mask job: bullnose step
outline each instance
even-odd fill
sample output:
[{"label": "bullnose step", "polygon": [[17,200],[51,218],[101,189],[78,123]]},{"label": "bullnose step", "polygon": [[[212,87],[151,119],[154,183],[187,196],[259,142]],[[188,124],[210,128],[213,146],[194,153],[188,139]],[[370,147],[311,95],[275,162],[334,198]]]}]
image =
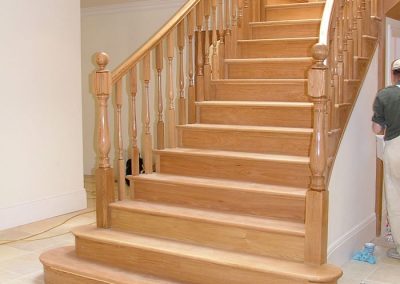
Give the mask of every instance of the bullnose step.
[{"label": "bullnose step", "polygon": [[93,226],[85,226],[73,230],[76,240],[77,255],[89,259],[95,259],[101,262],[108,263],[140,273],[153,274],[158,277],[171,279],[184,282],[202,284],[223,284],[227,283],[234,284],[250,283],[255,284],[268,284],[299,283],[327,283],[334,282],[341,274],[341,270],[330,265],[310,266],[302,263],[228,251],[212,248],[162,239],[148,237],[111,230],[99,229]]},{"label": "bullnose step", "polygon": [[182,284],[184,283],[169,280],[161,279],[150,275],[138,274],[131,271],[80,258],[78,258],[75,252],[75,247],[72,246],[68,247],[61,247],[46,252],[39,257],[44,266],[45,274],[45,282],[50,284],[65,283],[79,283],[102,284],[108,283],[129,284]]}]

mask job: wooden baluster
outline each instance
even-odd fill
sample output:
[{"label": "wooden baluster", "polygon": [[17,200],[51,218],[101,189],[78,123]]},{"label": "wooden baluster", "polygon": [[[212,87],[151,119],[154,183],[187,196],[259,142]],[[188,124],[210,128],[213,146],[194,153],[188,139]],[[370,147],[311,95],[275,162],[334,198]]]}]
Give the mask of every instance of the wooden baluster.
[{"label": "wooden baluster", "polygon": [[[353,45],[354,43],[353,50],[353,55],[355,56],[359,56],[358,53],[358,44],[359,44],[358,40],[357,21],[357,10],[358,12],[357,4],[357,0],[353,0],[351,1],[352,5],[352,31]],[[356,77],[356,75],[353,76]]]},{"label": "wooden baluster", "polygon": [[305,249],[305,262],[309,264],[322,264],[326,263],[327,253],[327,234],[328,212],[328,193],[326,189],[325,176],[327,165],[327,155],[326,148],[327,130],[325,126],[327,98],[326,90],[327,66],[323,63],[328,55],[328,49],[326,45],[316,44],[313,48],[313,57],[316,62],[309,71],[308,78],[309,82],[308,93],[314,104],[314,130],[312,140],[310,156],[311,182],[306,198],[306,215],[305,226],[306,230]]},{"label": "wooden baluster", "polygon": [[367,4],[367,0],[361,0],[361,6],[363,22],[362,27],[362,34],[365,35],[369,35],[369,20],[370,16],[368,15]]},{"label": "wooden baluster", "polygon": [[179,59],[180,63],[179,64],[179,124],[182,125],[186,124],[187,119],[186,116],[186,103],[184,87],[185,87],[184,76],[184,55],[183,55],[185,43],[184,24],[184,20],[182,20],[178,25],[177,30],[178,36],[177,34],[178,39]]},{"label": "wooden baluster", "polygon": [[144,90],[144,105],[143,103],[144,120],[143,135],[144,149],[143,153],[144,157],[144,169],[146,174],[150,174],[153,172],[152,143],[152,137],[150,125],[150,96],[149,92],[150,74],[150,53],[147,53],[143,59],[143,68]]},{"label": "wooden baluster", "polygon": [[363,16],[362,5],[361,0],[358,0],[357,15],[357,43],[358,41],[357,50],[357,55],[361,57],[362,55],[363,57]]},{"label": "wooden baluster", "polygon": [[209,89],[211,78],[211,69],[209,52],[210,44],[209,22],[210,18],[210,0],[203,0],[204,2],[204,14],[205,20],[204,24],[205,28],[204,52],[204,85],[205,87],[203,88],[205,101],[206,100],[210,100],[210,96]]},{"label": "wooden baluster", "polygon": [[231,55],[232,57],[236,58],[237,54],[237,49],[238,29],[237,25],[238,23],[238,0],[232,0],[232,11],[231,9],[232,15],[232,29]]},{"label": "wooden baluster", "polygon": [[366,4],[365,6],[366,8],[366,23],[364,24],[366,35],[371,35],[371,28],[372,23],[371,16],[372,16],[371,5],[372,5],[371,0],[365,0]]},{"label": "wooden baluster", "polygon": [[232,29],[231,23],[230,0],[226,0],[224,1],[225,7],[224,5],[225,9],[225,57],[227,58],[231,58],[231,42],[232,32],[231,27]]},{"label": "wooden baluster", "polygon": [[344,2],[342,2],[342,13],[341,30],[342,39],[343,61],[343,73],[344,79],[348,79],[349,78],[348,73],[348,68],[347,64],[348,60],[348,55],[347,36],[347,4],[346,6],[347,0],[340,0]]},{"label": "wooden baluster", "polygon": [[378,17],[378,1],[376,0],[371,0],[371,17]]},{"label": "wooden baluster", "polygon": [[[243,0],[242,8],[241,23],[242,34],[241,37],[245,39],[249,37],[249,32],[250,26],[249,28],[249,23],[251,20],[251,14],[249,5],[249,0]],[[254,6],[254,1],[253,4]]]},{"label": "wooden baluster", "polygon": [[354,77],[354,44],[352,24],[353,13],[352,12],[352,0],[348,0],[348,23],[347,21],[348,26],[347,30],[348,34],[348,71],[349,79],[353,79]]},{"label": "wooden baluster", "polygon": [[213,48],[212,65],[212,79],[215,80],[219,78],[218,71],[218,60],[217,51],[218,53],[217,44],[217,0],[212,0],[212,44]]},{"label": "wooden baluster", "polygon": [[196,119],[196,114],[195,103],[196,97],[195,93],[196,93],[194,78],[194,66],[193,45],[194,23],[194,9],[187,15],[187,22],[188,44],[188,72],[189,76],[188,99],[188,123],[195,123]]},{"label": "wooden baluster", "polygon": [[117,138],[117,142],[116,153],[118,168],[118,199],[123,201],[126,197],[125,190],[125,166],[123,154],[123,147],[122,124],[122,103],[123,105],[122,98],[122,81],[121,79],[116,82],[116,106]]},{"label": "wooden baluster", "polygon": [[[130,91],[130,130],[131,152],[131,163],[132,175],[136,176],[140,174],[139,161],[139,152],[137,140],[137,133],[136,110],[136,105],[137,83],[137,70],[135,65],[130,71],[129,75]],[[131,198],[133,198],[133,183],[130,184],[131,190]]]},{"label": "wooden baluster", "polygon": [[110,164],[108,155],[109,155],[111,144],[109,132],[108,111],[108,99],[111,92],[111,76],[110,71],[105,69],[106,65],[108,64],[109,58],[106,53],[101,52],[96,54],[96,61],[98,68],[94,76],[93,88],[97,101],[97,154],[98,152],[97,161],[98,165],[95,173],[96,179],[96,213],[97,227],[106,228],[110,227],[110,219],[109,204],[114,202],[114,185],[113,170]]},{"label": "wooden baluster", "polygon": [[176,133],[175,128],[176,130],[175,109],[175,99],[173,86],[174,82],[173,71],[174,46],[173,35],[171,31],[167,36],[167,53],[169,70],[168,75],[168,96],[169,100],[168,113],[168,147],[172,148],[176,148]]},{"label": "wooden baluster", "polygon": [[204,101],[204,68],[203,49],[202,38],[203,14],[203,1],[201,1],[197,4],[196,10],[196,14],[197,36],[198,34],[197,41],[196,50],[197,54],[196,71],[196,100],[199,101]]},{"label": "wooden baluster", "polygon": [[165,126],[163,116],[163,107],[162,86],[162,82],[163,60],[163,42],[161,41],[156,47],[156,65],[158,80],[158,111],[157,134],[157,148],[160,149],[164,149],[165,147],[165,143],[164,130]]},{"label": "wooden baluster", "polygon": [[252,22],[260,22],[261,20],[261,0],[253,0],[252,3]]},{"label": "wooden baluster", "polygon": [[217,0],[218,18],[218,38],[219,42],[218,51],[217,50],[219,62],[217,62],[218,66],[218,77],[214,79],[216,79],[220,78],[221,79],[225,78],[225,73],[224,75],[225,70],[224,66],[225,54],[225,39],[224,24],[223,5],[223,1],[221,0]]}]

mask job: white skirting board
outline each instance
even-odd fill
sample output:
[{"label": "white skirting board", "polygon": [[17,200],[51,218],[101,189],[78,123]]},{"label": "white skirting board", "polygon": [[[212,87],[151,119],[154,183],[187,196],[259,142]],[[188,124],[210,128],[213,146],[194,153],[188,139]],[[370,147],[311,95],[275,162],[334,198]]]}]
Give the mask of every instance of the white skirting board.
[{"label": "white skirting board", "polygon": [[328,263],[337,265],[338,266],[342,266],[351,259],[353,254],[358,250],[362,249],[364,244],[371,241],[375,238],[376,230],[376,218],[375,214],[373,214],[360,223],[341,237],[328,246]]},{"label": "white skirting board", "polygon": [[66,193],[54,196],[50,196],[45,198],[11,206],[10,207],[0,208],[0,230],[2,230],[30,223],[49,218],[69,213],[87,208],[87,199],[84,187],[83,189],[71,191]]}]

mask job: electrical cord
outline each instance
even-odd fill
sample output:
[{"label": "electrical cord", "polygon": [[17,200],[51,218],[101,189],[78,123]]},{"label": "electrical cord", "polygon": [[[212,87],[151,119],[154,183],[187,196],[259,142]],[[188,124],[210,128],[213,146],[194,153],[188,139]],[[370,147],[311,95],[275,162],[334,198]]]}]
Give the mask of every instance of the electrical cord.
[{"label": "electrical cord", "polygon": [[[48,239],[68,234],[71,232],[67,232],[55,235],[39,238],[31,239],[31,238],[42,235],[43,234],[61,226],[73,219],[90,213],[95,212],[95,210],[94,210],[82,213],[70,217],[59,224],[51,227],[38,233],[33,234],[22,238],[11,240],[0,240],[0,245],[4,245],[12,243],[14,243],[22,241],[34,241]],[[93,223],[89,223],[91,224],[95,223],[94,221]]]}]

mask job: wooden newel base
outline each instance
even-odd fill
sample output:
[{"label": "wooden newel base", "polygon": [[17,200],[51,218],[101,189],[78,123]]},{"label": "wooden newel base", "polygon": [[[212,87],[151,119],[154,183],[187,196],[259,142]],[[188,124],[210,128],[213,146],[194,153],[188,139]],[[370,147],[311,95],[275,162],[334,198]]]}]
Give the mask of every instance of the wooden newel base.
[{"label": "wooden newel base", "polygon": [[328,191],[318,191],[308,190],[306,197],[306,213],[305,228],[306,232],[305,245],[305,262],[309,264],[314,264],[318,265],[326,263],[327,259],[327,243],[328,221],[328,204],[329,200],[328,195],[329,195]]},{"label": "wooden newel base", "polygon": [[112,168],[98,168],[95,173],[96,179],[96,213],[97,227],[102,228],[109,228],[111,224],[110,219],[109,204],[114,202],[114,176]]}]

